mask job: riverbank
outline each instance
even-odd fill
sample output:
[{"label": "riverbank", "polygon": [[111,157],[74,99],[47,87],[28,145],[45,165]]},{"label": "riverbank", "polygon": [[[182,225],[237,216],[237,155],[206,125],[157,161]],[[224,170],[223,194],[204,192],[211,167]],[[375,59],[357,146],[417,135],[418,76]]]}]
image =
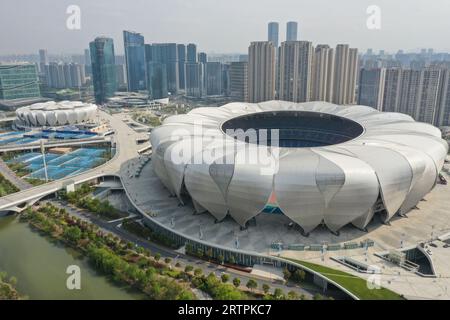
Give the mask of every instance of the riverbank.
[{"label": "riverbank", "polygon": [[28,208],[21,216],[21,221],[26,221],[34,228],[46,235],[80,252],[88,258],[93,267],[105,275],[110,277],[115,282],[143,292],[150,299],[161,300],[194,299],[195,297],[191,290],[188,282],[181,279],[169,278],[166,274],[169,270],[168,266],[140,248],[134,249],[134,245],[121,240],[117,237],[100,231],[98,227],[85,221],[72,217],[63,209],[58,209],[48,203],[44,206],[33,208]]},{"label": "riverbank", "polygon": [[6,272],[0,271],[0,300],[18,300],[22,299],[17,290],[15,286],[16,286],[17,280],[15,277],[9,277],[8,279],[8,276]]}]

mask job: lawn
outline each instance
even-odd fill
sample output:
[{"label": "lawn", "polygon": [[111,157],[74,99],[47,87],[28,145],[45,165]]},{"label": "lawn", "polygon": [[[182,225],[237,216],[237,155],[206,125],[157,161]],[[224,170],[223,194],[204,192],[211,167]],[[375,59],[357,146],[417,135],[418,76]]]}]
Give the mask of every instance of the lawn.
[{"label": "lawn", "polygon": [[398,294],[390,290],[385,288],[375,289],[370,290],[367,286],[366,280],[348,273],[338,270],[308,262],[301,261],[292,259],[286,259],[294,262],[309,268],[317,272],[334,281],[340,285],[348,290],[356,296],[362,300],[403,300],[404,298]]},{"label": "lawn", "polygon": [[19,191],[9,180],[5,179],[3,175],[0,174],[0,197],[2,197],[15,192]]}]

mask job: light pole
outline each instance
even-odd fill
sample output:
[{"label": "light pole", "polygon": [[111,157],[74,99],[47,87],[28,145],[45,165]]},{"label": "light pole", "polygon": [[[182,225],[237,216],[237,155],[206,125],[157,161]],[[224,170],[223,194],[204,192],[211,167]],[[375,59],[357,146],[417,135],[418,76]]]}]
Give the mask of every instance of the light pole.
[{"label": "light pole", "polygon": [[41,140],[40,147],[43,159],[44,171],[45,177],[45,181],[48,182],[47,163],[46,165],[46,161],[45,150],[44,142],[45,141]]}]

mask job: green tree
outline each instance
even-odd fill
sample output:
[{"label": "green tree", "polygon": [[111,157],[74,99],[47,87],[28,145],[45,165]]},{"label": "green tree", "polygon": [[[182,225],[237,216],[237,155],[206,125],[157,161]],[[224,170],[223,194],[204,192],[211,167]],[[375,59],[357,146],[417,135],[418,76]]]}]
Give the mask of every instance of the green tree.
[{"label": "green tree", "polygon": [[265,282],[262,286],[263,291],[266,295],[269,291],[270,289],[270,286],[267,284]]},{"label": "green tree", "polygon": [[273,295],[274,299],[279,300],[283,300],[284,298],[284,294],[282,290],[283,289],[278,288],[277,287],[274,291]]},{"label": "green tree", "polygon": [[170,264],[172,260],[170,257],[166,257],[164,260],[164,261],[166,264]]},{"label": "green tree", "polygon": [[251,279],[250,278],[246,284],[246,287],[252,291],[257,288],[257,282],[255,280]]},{"label": "green tree", "polygon": [[235,259],[234,255],[231,255],[229,259],[229,263],[231,264],[235,264],[236,263],[236,259]]},{"label": "green tree", "polygon": [[285,267],[283,270],[283,276],[285,280],[289,280],[289,279],[291,276],[291,272]]},{"label": "green tree", "polygon": [[224,274],[221,275],[221,280],[223,283],[227,283],[229,281],[230,277],[229,275],[224,273]]},{"label": "green tree", "polygon": [[288,295],[288,299],[293,300],[298,300],[299,298],[298,294],[294,291],[290,290],[292,291],[289,291],[287,295]]},{"label": "green tree", "polygon": [[64,238],[73,243],[77,243],[81,238],[82,233],[80,229],[76,226],[70,226],[72,227],[68,227],[65,229],[63,234]]},{"label": "green tree", "polygon": [[195,277],[201,276],[203,272],[202,271],[200,268],[196,268],[194,271],[194,276],[197,276]]},{"label": "green tree", "polygon": [[156,253],[154,256],[154,259],[157,261],[159,261],[161,257],[161,254],[160,253]]},{"label": "green tree", "polygon": [[192,265],[186,265],[184,271],[187,273],[192,272],[194,268],[193,267]]},{"label": "green tree", "polygon": [[306,276],[306,275],[305,271],[301,269],[297,269],[292,275],[292,279],[297,282],[303,282],[305,280]]},{"label": "green tree", "polygon": [[315,295],[314,293],[313,300],[322,300],[324,299],[323,295],[322,295],[318,293],[316,293]]},{"label": "green tree", "polygon": [[241,282],[242,281],[238,278],[234,278],[233,281],[233,285],[237,288],[240,286]]}]

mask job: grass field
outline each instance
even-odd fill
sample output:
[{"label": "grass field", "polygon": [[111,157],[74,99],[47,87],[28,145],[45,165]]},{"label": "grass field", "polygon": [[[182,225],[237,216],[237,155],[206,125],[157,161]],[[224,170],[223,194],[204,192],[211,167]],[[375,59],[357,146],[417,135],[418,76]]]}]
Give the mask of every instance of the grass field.
[{"label": "grass field", "polygon": [[368,289],[366,280],[348,273],[342,271],[319,265],[313,263],[307,262],[291,259],[286,259],[294,262],[309,268],[321,274],[345,288],[356,296],[362,300],[403,300],[404,298],[400,295],[390,290],[385,288],[375,289]]},{"label": "grass field", "polygon": [[19,191],[9,180],[5,179],[3,175],[0,174],[0,197],[2,197],[15,192]]}]

